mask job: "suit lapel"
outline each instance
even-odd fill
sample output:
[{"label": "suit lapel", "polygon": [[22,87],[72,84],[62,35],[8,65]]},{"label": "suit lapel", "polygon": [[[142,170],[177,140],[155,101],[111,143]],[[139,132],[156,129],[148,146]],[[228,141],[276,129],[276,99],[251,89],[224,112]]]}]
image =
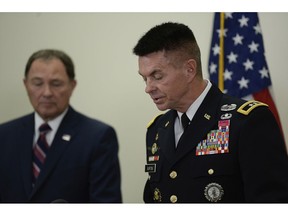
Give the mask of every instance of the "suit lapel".
[{"label": "suit lapel", "polygon": [[201,140],[206,139],[208,133],[217,125],[218,117],[218,112],[222,96],[223,95],[219,89],[212,85],[212,86],[204,100],[197,111],[191,123],[185,131],[179,141],[178,146],[176,152],[175,162],[177,161],[190,151],[196,148],[197,145]]},{"label": "suit lapel", "polygon": [[76,113],[72,108],[70,108],[61,123],[56,134],[48,153],[45,163],[45,165],[41,171],[39,176],[37,180],[33,191],[31,195],[32,197],[45,181],[47,178],[53,171],[58,162],[68,146],[73,139],[76,132],[75,127],[77,122]]}]

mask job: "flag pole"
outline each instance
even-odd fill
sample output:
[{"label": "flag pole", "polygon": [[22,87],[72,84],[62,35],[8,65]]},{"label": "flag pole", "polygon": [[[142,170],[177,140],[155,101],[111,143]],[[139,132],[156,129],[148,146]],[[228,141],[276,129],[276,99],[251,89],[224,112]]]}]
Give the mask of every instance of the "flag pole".
[{"label": "flag pole", "polygon": [[223,12],[221,12],[220,15],[220,37],[219,35],[220,43],[219,61],[218,76],[218,86],[221,91],[225,90],[224,89],[224,55],[224,24],[225,16]]}]

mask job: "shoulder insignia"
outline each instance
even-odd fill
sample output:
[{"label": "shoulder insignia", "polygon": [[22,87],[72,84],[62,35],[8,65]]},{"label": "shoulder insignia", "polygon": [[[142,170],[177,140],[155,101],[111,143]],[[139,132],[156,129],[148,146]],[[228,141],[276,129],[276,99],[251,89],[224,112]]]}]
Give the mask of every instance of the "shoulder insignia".
[{"label": "shoulder insignia", "polygon": [[147,128],[148,128],[154,123],[156,119],[162,115],[164,114],[160,114],[155,117],[148,123]]},{"label": "shoulder insignia", "polygon": [[248,115],[251,111],[257,107],[262,106],[269,106],[266,104],[258,101],[252,100],[253,101],[248,101],[242,105],[238,108],[237,112],[241,113],[245,115]]}]

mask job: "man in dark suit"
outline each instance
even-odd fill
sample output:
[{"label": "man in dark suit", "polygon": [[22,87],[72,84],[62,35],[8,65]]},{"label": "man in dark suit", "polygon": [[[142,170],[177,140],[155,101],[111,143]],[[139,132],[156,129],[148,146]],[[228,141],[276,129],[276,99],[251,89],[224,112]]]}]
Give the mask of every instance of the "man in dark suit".
[{"label": "man in dark suit", "polygon": [[[35,112],[0,125],[0,202],[19,203],[35,202],[40,203],[62,202],[75,203],[86,203],[90,202],[105,203],[122,203],[120,179],[120,168],[118,156],[118,144],[116,132],[112,127],[100,121],[88,117],[74,110],[69,104],[69,100],[76,85],[74,66],[71,58],[63,52],[58,50],[41,50],[34,53],[29,59],[26,66],[24,82],[29,98]],[[37,130],[43,123],[47,123],[45,132]]]},{"label": "man in dark suit", "polygon": [[163,23],[152,28],[139,40],[133,51],[139,58],[139,73],[143,78],[146,84],[145,92],[149,94],[159,110],[168,111],[152,120],[148,127],[146,139],[147,163],[145,169],[149,176],[144,189],[144,201],[148,203],[153,202],[177,203],[206,202],[288,202],[288,163],[287,154],[283,137],[273,115],[266,104],[256,101],[246,101],[225,95],[214,85],[209,80],[203,79],[201,66],[200,51],[192,31],[185,25],[178,23]]}]

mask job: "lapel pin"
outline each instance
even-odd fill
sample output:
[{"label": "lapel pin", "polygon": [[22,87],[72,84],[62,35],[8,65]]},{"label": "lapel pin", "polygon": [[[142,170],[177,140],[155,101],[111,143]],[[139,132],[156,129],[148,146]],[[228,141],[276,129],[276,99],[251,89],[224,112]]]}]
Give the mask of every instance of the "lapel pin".
[{"label": "lapel pin", "polygon": [[156,142],[157,141],[159,137],[158,132],[155,137]]},{"label": "lapel pin", "polygon": [[65,133],[62,137],[62,139],[66,141],[70,141],[71,137],[70,135],[66,134]]},{"label": "lapel pin", "polygon": [[168,120],[165,125],[166,128],[168,126],[170,122]]},{"label": "lapel pin", "polygon": [[211,116],[210,115],[206,113],[204,116],[207,120],[210,120]]}]

